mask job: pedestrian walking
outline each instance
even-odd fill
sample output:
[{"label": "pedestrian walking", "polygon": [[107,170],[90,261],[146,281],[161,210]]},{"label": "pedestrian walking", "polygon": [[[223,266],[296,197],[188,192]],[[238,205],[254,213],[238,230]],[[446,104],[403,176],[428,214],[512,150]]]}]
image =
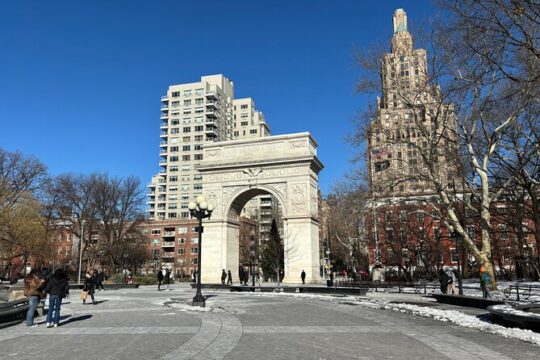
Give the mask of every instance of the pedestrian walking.
[{"label": "pedestrian walking", "polygon": [[305,283],[306,274],[304,270],[302,270],[301,275],[302,284],[306,284]]},{"label": "pedestrian walking", "polygon": [[104,291],[103,282],[105,279],[105,278],[103,270],[102,270],[98,272],[96,280],[96,289],[99,291]]},{"label": "pedestrian walking", "polygon": [[39,325],[34,323],[34,316],[36,311],[42,295],[41,288],[45,280],[38,278],[36,269],[32,269],[29,275],[24,278],[24,295],[28,298],[29,306],[26,317],[26,326],[31,327],[36,327]]},{"label": "pedestrian walking", "polygon": [[222,269],[221,280],[222,285],[224,285],[227,278],[227,274],[225,270],[226,269]]},{"label": "pedestrian walking", "polygon": [[457,295],[458,291],[457,293],[455,283],[456,285],[457,279],[454,272],[452,268],[447,268],[445,271],[446,276],[447,280],[447,285],[446,294]]},{"label": "pedestrian walking", "polygon": [[483,266],[481,266],[479,270],[480,274],[480,282],[483,294],[483,298],[486,299],[491,298],[491,296],[489,288],[491,281],[491,277],[488,272],[487,272]]},{"label": "pedestrian walking", "polygon": [[161,290],[160,288],[164,280],[164,278],[163,269],[160,267],[156,275],[157,275],[158,285],[158,291],[162,291]]},{"label": "pedestrian walking", "polygon": [[83,289],[87,294],[88,295],[81,300],[83,300],[83,304],[86,304],[87,296],[90,296],[92,300],[92,304],[94,305],[96,304],[94,294],[95,294],[95,290],[96,278],[95,273],[91,275],[88,271],[85,275],[85,280]]},{"label": "pedestrian walking", "polygon": [[171,289],[169,287],[171,279],[171,274],[170,269],[167,269],[165,273],[164,282],[165,280],[166,290],[170,291]]},{"label": "pedestrian walking", "polygon": [[230,285],[228,284],[232,285],[233,283],[232,279],[232,275],[231,270],[228,270],[227,275],[227,284]]},{"label": "pedestrian walking", "polygon": [[439,275],[440,289],[442,294],[447,294],[448,284],[449,279],[447,274],[446,273],[442,267],[439,271]]},{"label": "pedestrian walking", "polygon": [[69,285],[67,275],[64,270],[59,268],[55,271],[47,284],[45,288],[45,292],[49,295],[49,309],[46,320],[46,324],[48,328],[53,327],[57,327],[59,324],[60,315],[62,299],[69,295]]},{"label": "pedestrian walking", "polygon": [[244,266],[240,266],[239,271],[239,280],[241,285],[244,284],[244,279],[245,271],[243,267]]}]

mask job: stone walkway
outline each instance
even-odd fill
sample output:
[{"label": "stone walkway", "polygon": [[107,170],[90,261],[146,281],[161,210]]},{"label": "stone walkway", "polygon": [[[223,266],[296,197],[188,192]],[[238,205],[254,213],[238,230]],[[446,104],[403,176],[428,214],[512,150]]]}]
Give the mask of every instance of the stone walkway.
[{"label": "stone walkway", "polygon": [[446,323],[393,312],[352,305],[335,297],[323,299],[256,293],[238,293],[203,291],[208,297],[206,309],[189,307],[188,303],[195,293],[186,285],[175,285],[172,291],[157,292],[155,287],[142,287],[138,289],[97,292],[96,299],[101,302],[97,305],[82,305],[77,292],[72,292],[72,298],[63,304],[61,326],[47,329],[42,322],[38,328],[28,328],[22,324],[0,330],[0,359],[39,359],[43,358],[66,359],[295,359],[516,359],[536,358],[540,349],[534,345]]}]

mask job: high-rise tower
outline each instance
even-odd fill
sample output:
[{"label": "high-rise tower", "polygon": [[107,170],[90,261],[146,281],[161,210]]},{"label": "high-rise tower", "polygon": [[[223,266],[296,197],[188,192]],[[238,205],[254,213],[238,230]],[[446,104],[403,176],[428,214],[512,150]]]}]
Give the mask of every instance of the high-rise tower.
[{"label": "high-rise tower", "polygon": [[202,148],[205,142],[262,137],[270,134],[270,130],[262,113],[255,108],[255,104],[252,98],[234,99],[234,83],[222,75],[203,76],[199,82],[174,85],[169,87],[166,95],[161,97],[161,117],[160,172],[152,178],[149,190],[147,211],[151,220],[161,220],[182,218],[189,219],[188,203],[203,192],[202,177],[194,168],[203,158]]},{"label": "high-rise tower", "polygon": [[407,28],[407,17],[404,9],[396,9],[393,18],[393,36],[391,40],[391,52],[384,55],[381,61],[381,72],[382,94],[377,100],[377,113],[366,134],[368,141],[368,156],[370,188],[374,198],[418,196],[435,193],[435,182],[444,187],[451,183],[457,173],[455,159],[455,123],[451,105],[442,103],[438,86],[433,84],[428,76],[426,50],[414,48],[412,37]]}]

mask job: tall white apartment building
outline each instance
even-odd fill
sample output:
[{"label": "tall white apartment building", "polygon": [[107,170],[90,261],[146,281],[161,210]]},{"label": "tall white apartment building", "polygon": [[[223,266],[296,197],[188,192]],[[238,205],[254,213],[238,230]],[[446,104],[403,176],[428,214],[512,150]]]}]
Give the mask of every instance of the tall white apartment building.
[{"label": "tall white apartment building", "polygon": [[202,76],[199,82],[174,85],[169,86],[167,94],[161,97],[161,132],[159,173],[152,177],[147,201],[149,218],[153,220],[189,219],[188,203],[203,191],[202,176],[194,168],[203,158],[202,148],[207,141],[223,141],[267,136],[271,133],[262,113],[256,109],[252,98],[234,99],[234,85],[232,81],[221,75]]}]

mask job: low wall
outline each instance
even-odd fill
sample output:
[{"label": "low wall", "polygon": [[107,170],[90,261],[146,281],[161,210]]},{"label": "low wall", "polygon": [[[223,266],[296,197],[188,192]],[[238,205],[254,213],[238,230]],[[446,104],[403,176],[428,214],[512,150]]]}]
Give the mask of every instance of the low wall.
[{"label": "low wall", "polygon": [[495,305],[499,305],[504,304],[504,301],[487,299],[476,297],[467,296],[459,295],[436,294],[431,294],[438,302],[443,303],[460,306],[470,307],[482,309],[487,309],[488,306]]}]

